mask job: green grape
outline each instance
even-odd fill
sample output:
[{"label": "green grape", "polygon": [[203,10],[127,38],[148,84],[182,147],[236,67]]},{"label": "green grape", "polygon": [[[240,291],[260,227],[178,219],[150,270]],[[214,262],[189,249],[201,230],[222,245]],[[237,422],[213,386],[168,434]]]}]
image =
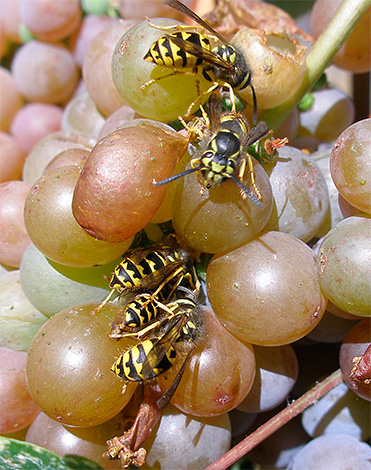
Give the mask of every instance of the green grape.
[{"label": "green grape", "polygon": [[[120,94],[126,103],[142,116],[156,120],[166,122],[177,119],[179,115],[184,115],[192,102],[198,98],[197,82],[201,93],[209,88],[210,84],[203,76],[200,69],[197,74],[192,74],[191,69],[187,69],[188,74],[177,74],[153,83],[144,89],[140,87],[150,80],[172,74],[173,70],[168,67],[158,66],[143,59],[152,44],[170,31],[151,27],[146,20],[129,29],[121,38],[116,47],[112,57],[112,74],[113,80]],[[152,21],[157,26],[172,26],[180,24],[177,20],[158,18]],[[207,98],[205,94],[203,101]]]},{"label": "green grape", "polygon": [[30,347],[27,362],[27,379],[30,393],[43,412],[60,423],[71,426],[85,427],[98,425],[112,418],[128,403],[136,388],[136,384],[128,384],[122,394],[123,383],[109,369],[125,348],[133,344],[132,340],[126,338],[118,343],[107,338],[111,328],[111,323],[121,308],[117,305],[111,304],[104,305],[95,315],[93,310],[98,307],[99,303],[88,303],[63,310],[52,317],[40,328]]},{"label": "green grape", "polygon": [[331,302],[344,311],[355,315],[371,317],[371,298],[370,294],[371,276],[370,268],[371,258],[371,219],[367,217],[350,217],[340,222],[328,232],[320,244],[317,262],[320,283],[324,292]]},{"label": "green grape", "polygon": [[326,299],[320,287],[313,251],[305,243],[291,235],[281,232],[267,232],[239,248],[228,253],[214,256],[210,262],[207,271],[207,289],[210,302],[220,322],[239,339],[263,346],[277,346],[291,343],[303,337],[317,325],[325,311]]},{"label": "green grape", "polygon": [[[262,166],[255,161],[254,166],[256,185],[262,197],[263,208],[258,207],[252,200],[243,197],[239,188],[234,181],[230,180],[212,188],[202,191],[200,184],[195,174],[191,174],[179,179],[173,183],[175,187],[172,211],[173,224],[181,242],[197,251],[213,253],[231,250],[250,240],[260,233],[266,224],[272,209],[272,194],[269,179]],[[254,193],[251,183],[251,176],[247,170],[242,182]]]}]

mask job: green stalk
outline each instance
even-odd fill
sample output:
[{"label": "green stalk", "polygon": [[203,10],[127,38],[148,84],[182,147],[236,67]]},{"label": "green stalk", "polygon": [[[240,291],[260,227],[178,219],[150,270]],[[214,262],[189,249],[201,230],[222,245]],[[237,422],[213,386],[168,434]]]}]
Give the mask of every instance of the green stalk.
[{"label": "green stalk", "polygon": [[266,121],[269,126],[274,130],[278,129],[280,126],[290,114],[302,98],[313,86],[330,63],[359,20],[371,5],[371,0],[344,0],[333,18],[311,48],[307,55],[306,66],[307,64],[306,72],[302,83],[294,95],[285,102],[274,108],[265,110],[261,115],[261,119]]},{"label": "green stalk", "polygon": [[342,374],[340,368],[323,381],[310,390],[288,406],[264,424],[212,464],[204,470],[225,470],[245,455],[255,447],[296,416],[318,400],[332,389],[342,382]]}]

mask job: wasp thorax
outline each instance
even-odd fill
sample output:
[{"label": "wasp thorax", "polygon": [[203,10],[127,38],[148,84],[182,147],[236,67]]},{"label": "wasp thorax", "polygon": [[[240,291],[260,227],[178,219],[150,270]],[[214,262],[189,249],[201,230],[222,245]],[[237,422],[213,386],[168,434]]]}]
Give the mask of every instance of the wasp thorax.
[{"label": "wasp thorax", "polygon": [[242,89],[246,87],[250,84],[250,73],[245,59],[241,52],[232,45],[222,45],[213,49],[213,52],[224,60],[233,65],[233,73],[220,67],[214,67],[214,74],[217,81],[224,81],[236,89]]},{"label": "wasp thorax", "polygon": [[227,130],[225,131],[221,131],[216,135],[214,139],[212,148],[215,149],[216,153],[222,156],[232,156],[240,151],[241,142],[237,135]]}]

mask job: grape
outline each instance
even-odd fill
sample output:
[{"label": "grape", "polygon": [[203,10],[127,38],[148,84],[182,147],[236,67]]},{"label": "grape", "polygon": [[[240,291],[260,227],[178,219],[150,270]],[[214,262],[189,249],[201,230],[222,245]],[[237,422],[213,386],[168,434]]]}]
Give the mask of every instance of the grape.
[{"label": "grape", "polygon": [[63,39],[71,35],[71,33],[77,29],[80,23],[81,17],[81,10],[79,0],[72,0],[57,2],[53,0],[21,0],[20,5],[20,13],[21,19],[26,26],[36,38],[44,41],[53,42]]},{"label": "grape", "polygon": [[2,90],[6,90],[6,93],[0,93],[0,130],[3,131],[8,132],[10,127],[11,122],[13,118],[17,112],[22,106],[23,101],[21,95],[17,89],[14,77],[6,68],[0,66],[0,86]]},{"label": "grape", "polygon": [[289,463],[287,470],[347,470],[351,469],[364,470],[369,470],[371,455],[371,448],[368,444],[359,441],[355,438],[351,436],[342,434],[329,435],[321,436],[311,441],[298,452]]},{"label": "grape", "polygon": [[15,43],[18,44],[22,43],[19,33],[21,23],[20,12],[20,0],[13,0],[11,1],[1,1],[0,16],[0,21],[5,33],[6,38]]},{"label": "grape", "polygon": [[[371,6],[364,14],[355,27],[348,38],[338,51],[332,62],[339,67],[352,71],[354,73],[361,73],[371,71],[371,39],[370,30]],[[316,39],[320,34],[330,21],[341,4],[341,0],[333,0],[329,2],[325,0],[316,0],[311,13],[310,24],[310,32]]]},{"label": "grape", "polygon": [[357,319],[352,320],[343,318],[339,316],[333,314],[326,310],[321,320],[317,326],[307,335],[307,339],[308,338],[315,341],[327,343],[334,343],[342,341],[345,337],[348,332],[358,321]]},{"label": "grape", "polygon": [[[305,54],[306,48],[293,38],[289,38],[286,34],[268,33],[259,30],[247,28],[241,28],[231,41],[245,56],[253,78],[252,81],[257,97],[259,108],[271,108],[277,106],[287,100],[295,93],[304,76],[306,68],[305,61]],[[242,99],[252,103],[251,92],[250,87],[246,88],[238,92]]]},{"label": "grape", "polygon": [[166,187],[155,188],[152,182],[171,175],[177,159],[185,149],[186,139],[172,130],[165,130],[153,125],[139,125],[117,130],[100,140],[93,149],[86,163],[75,189],[73,200],[73,214],[80,225],[91,235],[100,239],[115,242],[120,242],[133,236],[146,225],[159,207],[165,196]]},{"label": "grape", "polygon": [[82,267],[90,267],[105,264],[114,260],[128,249],[132,241],[130,237],[119,243],[111,243],[96,239],[87,234],[74,218],[72,212],[72,202],[74,189],[80,175],[79,166],[65,166],[50,171],[38,180],[30,191],[25,202],[24,214],[26,228],[31,240],[42,253],[55,262],[69,266]]},{"label": "grape", "polygon": [[363,217],[349,217],[330,230],[321,243],[317,260],[317,265],[321,287],[329,299],[339,308],[352,314],[363,316],[370,316],[371,310],[371,299],[369,293],[369,287],[371,283],[371,277],[369,272],[365,271],[365,267],[370,265],[371,248],[370,241],[371,219]]},{"label": "grape", "polygon": [[30,239],[26,231],[23,214],[23,210],[26,198],[31,186],[28,183],[21,181],[10,181],[0,184],[0,218],[1,224],[0,247],[0,262],[12,267],[19,267],[23,254],[30,242]]},{"label": "grape", "polygon": [[[214,416],[222,414],[236,407],[246,396],[252,386],[255,374],[255,358],[252,346],[248,342],[242,343],[236,340],[217,320],[211,309],[206,307],[201,307],[202,323],[200,337],[193,352],[182,379],[172,399],[172,404],[182,411],[197,416]],[[169,371],[161,375],[158,380],[161,389],[164,393],[173,381],[182,364],[180,359]]]},{"label": "grape", "polygon": [[371,432],[370,423],[369,402],[358,398],[348,387],[345,383],[341,383],[303,412],[302,417],[302,423],[303,427],[310,437],[318,437],[325,434],[346,434],[360,440],[365,440],[369,439]]},{"label": "grape", "polygon": [[[138,0],[134,3],[123,0],[118,0],[116,6],[117,10],[123,18],[129,18],[139,20],[144,20],[146,16],[150,18],[159,17],[170,17],[179,20],[184,20],[184,15],[178,12],[174,9],[170,9],[166,4],[165,6],[162,0],[151,0],[149,3],[148,0]],[[185,0],[184,2],[189,8],[192,4],[192,0]]]},{"label": "grape", "polygon": [[289,345],[274,347],[270,348],[258,346],[254,346],[254,351],[256,359],[256,367],[257,371],[252,388],[246,397],[236,409],[249,413],[262,412],[275,408],[287,398],[297,379],[298,373],[298,362],[293,348]]},{"label": "grape", "polygon": [[99,138],[102,138],[106,136],[110,133],[115,131],[122,127],[125,122],[133,120],[135,116],[135,111],[128,105],[125,104],[115,111],[109,116],[107,118],[101,129],[99,134]]},{"label": "grape", "polygon": [[35,101],[56,104],[64,104],[70,99],[78,83],[79,77],[78,70],[74,62],[72,55],[65,47],[58,43],[51,44],[42,42],[37,40],[32,40],[21,46],[17,51],[12,61],[11,68],[18,89],[21,95],[28,101]]},{"label": "grape", "polygon": [[371,151],[371,117],[355,123],[343,131],[334,144],[331,155],[330,168],[332,177],[337,188],[346,201],[361,211],[366,213],[371,214],[371,184],[369,176],[371,169],[369,156]]},{"label": "grape", "polygon": [[122,383],[110,370],[111,366],[126,347],[131,345],[130,339],[124,339],[119,344],[107,338],[111,328],[111,323],[121,307],[114,305],[105,305],[97,314],[93,314],[93,310],[98,307],[99,303],[88,303],[63,310],[51,317],[38,331],[30,347],[27,362],[27,379],[30,393],[43,412],[60,423],[72,426],[85,427],[101,424],[116,415],[129,401],[135,389],[135,384],[128,384],[124,393],[121,393]]},{"label": "grape", "polygon": [[112,54],[119,39],[134,23],[130,20],[117,20],[110,25],[106,27],[92,39],[84,57],[82,73],[86,87],[91,97],[102,114],[106,116],[111,114],[126,103],[120,96],[114,84],[112,77],[111,68]]},{"label": "grape", "polygon": [[81,24],[77,34],[74,35],[70,40],[72,47],[74,59],[77,65],[82,68],[85,55],[90,44],[94,37],[107,27],[116,23],[115,19],[110,17],[98,14],[88,14],[82,18]]},{"label": "grape", "polygon": [[[165,31],[149,26],[146,20],[129,29],[121,38],[117,44],[112,57],[112,76],[116,87],[125,102],[141,115],[145,117],[160,121],[167,122],[185,114],[189,106],[198,96],[196,84],[199,80],[199,88],[201,93],[207,90],[210,84],[202,75],[201,71],[194,75],[177,74],[153,83],[143,90],[140,87],[150,80],[171,74],[172,68],[159,66],[142,59],[152,44],[164,35]],[[178,21],[158,18],[151,21],[158,26],[178,25]]]},{"label": "grape", "polygon": [[62,120],[62,130],[67,131],[76,132],[97,140],[101,129],[105,121],[105,120],[98,110],[94,102],[90,97],[89,93],[85,92],[78,95],[71,99],[64,109]]},{"label": "grape", "polygon": [[[233,249],[249,241],[262,231],[268,219],[272,209],[272,203],[271,186],[267,175],[261,165],[254,161],[254,169],[256,184],[262,196],[263,208],[258,207],[252,200],[243,197],[239,188],[234,181],[230,180],[202,192],[200,184],[195,174],[191,174],[174,182],[174,200],[172,210],[172,216],[173,224],[181,242],[197,251],[209,253],[215,253]],[[253,192],[250,175],[247,170],[242,182]]]},{"label": "grape", "polygon": [[354,325],[345,338],[341,346],[340,353],[340,365],[343,375],[344,380],[351,390],[366,400],[371,401],[370,361],[370,357],[369,353],[371,340],[371,326],[369,318],[363,320]]},{"label": "grape", "polygon": [[0,131],[0,153],[1,157],[0,162],[0,184],[3,183],[8,182],[11,180],[16,180],[20,179],[25,158],[25,153],[19,145],[17,141],[12,135],[5,132]]},{"label": "grape", "polygon": [[12,133],[23,150],[28,153],[37,142],[51,133],[58,132],[61,128],[62,108],[56,105],[45,103],[27,103],[17,112],[12,121],[10,131]]},{"label": "grape", "polygon": [[0,359],[2,365],[0,375],[0,399],[1,403],[0,418],[0,433],[11,433],[27,427],[36,417],[39,414],[40,410],[28,392],[26,383],[25,370],[27,356],[26,352],[12,350],[0,347]]},{"label": "grape", "polygon": [[121,470],[121,465],[119,460],[108,460],[101,455],[107,450],[106,441],[116,434],[122,434],[126,428],[126,417],[124,412],[118,414],[108,421],[99,425],[85,428],[79,428],[67,427],[49,417],[44,413],[41,412],[29,428],[26,435],[26,441],[40,446],[52,451],[61,456],[68,454],[75,454],[87,457],[100,465],[106,470]]},{"label": "grape", "polygon": [[40,311],[46,315],[50,316],[68,307],[71,307],[81,302],[98,301],[102,300],[108,293],[108,284],[107,277],[110,277],[116,265],[120,262],[121,258],[101,267],[78,268],[62,265],[49,260],[31,243],[25,252],[21,262],[20,271],[20,278],[23,291],[31,303]]},{"label": "grape", "polygon": [[263,346],[276,346],[288,344],[304,336],[318,324],[325,310],[326,300],[320,288],[313,252],[306,244],[291,235],[280,232],[267,232],[237,249],[225,254],[215,255],[210,262],[207,271],[207,288],[209,300],[220,322],[239,339]]},{"label": "grape", "polygon": [[61,152],[54,157],[48,164],[45,168],[43,174],[44,175],[49,171],[65,166],[71,166],[76,165],[81,171],[84,166],[86,161],[90,154],[90,151],[84,149],[70,148],[72,149],[67,149]]},{"label": "grape", "polygon": [[231,438],[230,423],[227,413],[216,417],[202,418],[198,418],[192,415],[183,414],[177,410],[173,406],[169,405],[164,411],[158,428],[146,443],[145,447],[149,450],[143,470],[150,469],[158,469],[163,468],[180,470],[205,468],[223,454],[229,449]]},{"label": "grape", "polygon": [[23,180],[32,184],[42,176],[45,168],[50,162],[54,158],[62,151],[70,148],[85,149],[90,150],[94,144],[94,140],[90,139],[86,136],[77,133],[60,131],[55,133],[50,134],[38,141],[27,156],[23,169]]},{"label": "grape", "polygon": [[300,112],[300,122],[299,135],[303,136],[307,135],[311,135],[322,141],[330,142],[336,139],[340,133],[354,122],[355,114],[355,106],[353,100],[344,92],[335,88],[327,88],[319,90],[313,91],[312,94],[314,101],[311,107],[307,110]]},{"label": "grape", "polygon": [[265,231],[277,230],[290,234],[306,242],[314,236],[324,221],[329,209],[329,196],[325,179],[316,163],[302,151],[290,146],[285,146],[278,150],[278,158],[276,162],[264,165],[270,179],[275,204],[269,220],[265,227]]},{"label": "grape", "polygon": [[7,272],[0,277],[0,346],[17,351],[27,351],[35,334],[47,318],[32,305],[25,295],[21,287],[19,270]]}]

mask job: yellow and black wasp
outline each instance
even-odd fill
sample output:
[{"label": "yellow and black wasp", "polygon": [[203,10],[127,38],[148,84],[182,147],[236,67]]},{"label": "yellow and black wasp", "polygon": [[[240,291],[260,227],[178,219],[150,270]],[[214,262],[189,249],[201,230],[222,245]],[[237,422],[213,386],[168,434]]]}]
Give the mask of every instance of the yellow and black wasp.
[{"label": "yellow and black wasp", "polygon": [[[241,114],[234,112],[222,112],[221,99],[215,94],[211,94],[209,101],[209,118],[203,113],[205,119],[209,121],[207,126],[209,130],[201,141],[200,146],[190,163],[191,168],[158,182],[152,182],[156,186],[165,184],[192,173],[197,172],[202,188],[211,188],[229,179],[233,180],[239,187],[243,195],[247,196],[258,206],[262,208],[261,197],[255,182],[252,161],[246,149],[269,132],[269,128],[265,122],[259,122],[250,130],[246,118]],[[242,179],[246,169],[246,164],[248,165],[254,189],[256,196],[243,184]],[[191,126],[188,131],[192,132]]]},{"label": "yellow and black wasp", "polygon": [[[148,81],[142,86],[142,90],[154,82],[171,75],[196,73],[198,67],[202,67],[202,74],[206,80],[213,84],[203,94],[207,94],[221,86],[229,89],[233,111],[235,111],[235,105],[234,90],[241,90],[249,86],[252,92],[254,111],[254,122],[256,122],[257,108],[257,100],[253,85],[251,83],[251,73],[245,58],[241,51],[230,43],[192,10],[178,0],[164,0],[164,3],[184,14],[196,22],[205,30],[209,31],[213,37],[223,43],[212,48],[208,37],[198,32],[192,31],[186,26],[160,27],[150,24],[156,28],[173,31],[166,34],[152,45],[143,58],[158,65],[173,68],[173,72],[168,75]],[[191,110],[199,98],[189,106],[188,115]]]},{"label": "yellow and black wasp", "polygon": [[200,320],[196,313],[197,309],[196,301],[190,297],[183,297],[166,304],[166,316],[159,323],[157,328],[151,330],[151,334],[146,335],[144,339],[124,352],[111,367],[112,371],[127,382],[144,383],[156,378],[163,373],[169,370],[177,360],[183,360],[182,365],[173,382],[169,388],[159,400],[158,404],[161,409],[168,404],[178,385],[193,351],[199,334]]},{"label": "yellow and black wasp", "polygon": [[115,268],[109,284],[111,291],[96,310],[100,309],[112,296],[117,291],[120,295],[127,291],[138,292],[144,290],[150,291],[151,296],[155,298],[160,291],[166,287],[170,289],[168,299],[181,282],[185,282],[191,289],[196,291],[198,288],[198,282],[193,265],[193,260],[188,251],[177,244],[175,237],[169,236],[164,243],[149,248],[136,250],[132,252],[121,261]]}]

